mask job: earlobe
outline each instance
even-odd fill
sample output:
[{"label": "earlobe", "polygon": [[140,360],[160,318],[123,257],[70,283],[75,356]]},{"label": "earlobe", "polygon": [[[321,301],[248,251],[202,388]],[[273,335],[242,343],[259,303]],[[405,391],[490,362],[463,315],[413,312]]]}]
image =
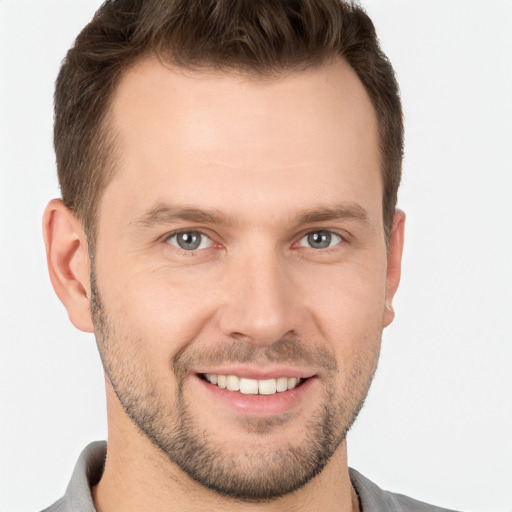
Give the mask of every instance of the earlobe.
[{"label": "earlobe", "polygon": [[86,332],[93,332],[94,330],[89,304],[90,290],[89,274],[90,270],[86,235],[80,222],[60,199],[54,199],[47,205],[43,217],[43,232],[46,249],[47,261],[50,278],[55,291],[66,309],[72,323],[79,329]]},{"label": "earlobe", "polygon": [[384,315],[383,320],[383,326],[386,327],[393,321],[395,315],[392,303],[400,282],[401,272],[401,265],[404,242],[405,220],[405,213],[398,209],[395,214],[389,242],[387,266],[386,293],[386,298]]}]

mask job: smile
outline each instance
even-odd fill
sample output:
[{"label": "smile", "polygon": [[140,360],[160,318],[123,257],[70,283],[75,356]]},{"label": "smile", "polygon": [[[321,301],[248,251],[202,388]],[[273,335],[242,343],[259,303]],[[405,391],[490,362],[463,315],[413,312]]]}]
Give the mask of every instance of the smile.
[{"label": "smile", "polygon": [[264,395],[271,395],[287,391],[295,388],[301,384],[305,379],[292,377],[293,378],[284,377],[259,380],[229,375],[203,374],[204,379],[210,383],[222,389],[226,389],[230,391],[239,392],[243,394]]}]

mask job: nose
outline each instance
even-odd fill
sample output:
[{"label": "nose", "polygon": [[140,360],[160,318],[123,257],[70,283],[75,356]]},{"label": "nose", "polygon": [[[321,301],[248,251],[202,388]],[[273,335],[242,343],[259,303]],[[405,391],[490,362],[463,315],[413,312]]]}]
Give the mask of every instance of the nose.
[{"label": "nose", "polygon": [[260,346],[268,346],[285,336],[298,335],[300,330],[300,323],[305,316],[301,313],[300,299],[293,281],[293,272],[282,258],[273,250],[269,250],[264,253],[260,251],[255,256],[254,252],[231,263],[229,272],[225,275],[226,281],[224,288],[225,293],[219,313],[219,326],[223,335]]}]

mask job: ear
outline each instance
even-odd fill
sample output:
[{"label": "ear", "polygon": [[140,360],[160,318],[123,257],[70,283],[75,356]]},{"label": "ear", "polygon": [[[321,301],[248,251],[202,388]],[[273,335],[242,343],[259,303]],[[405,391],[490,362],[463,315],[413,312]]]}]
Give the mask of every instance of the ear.
[{"label": "ear", "polygon": [[87,239],[81,223],[60,199],[54,199],[47,205],[43,217],[43,232],[46,249],[47,261],[50,278],[55,291],[66,309],[72,323],[79,329],[86,332],[93,332],[94,328],[90,311],[89,301],[90,295],[90,281],[89,277],[90,267],[88,253]]},{"label": "ear", "polygon": [[387,266],[386,293],[386,298],[384,315],[383,320],[383,326],[386,327],[393,321],[395,315],[392,302],[399,285],[401,274],[401,265],[404,242],[405,218],[405,214],[402,210],[397,210],[394,217],[389,243]]}]

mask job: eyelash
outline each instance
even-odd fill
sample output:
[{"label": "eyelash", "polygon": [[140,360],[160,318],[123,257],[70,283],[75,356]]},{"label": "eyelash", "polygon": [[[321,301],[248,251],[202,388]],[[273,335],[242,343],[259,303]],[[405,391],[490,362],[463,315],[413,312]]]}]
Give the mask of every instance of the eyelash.
[{"label": "eyelash", "polygon": [[[212,238],[212,237],[200,230],[189,229],[191,230],[181,230],[169,233],[163,239],[165,243],[172,246],[186,256],[195,256],[200,252],[209,248],[216,243]],[[327,253],[332,251],[341,244],[347,243],[346,237],[332,230],[326,229],[316,229],[314,230],[310,230],[300,235],[299,240],[293,244],[318,252]],[[210,242],[209,246],[205,248],[200,248],[188,250],[182,248],[169,242],[173,238],[178,236],[181,234],[195,234],[207,238]],[[301,244],[301,241],[307,237],[316,233],[316,234],[320,233],[327,234],[338,239],[337,244],[323,248],[315,248]]]}]

